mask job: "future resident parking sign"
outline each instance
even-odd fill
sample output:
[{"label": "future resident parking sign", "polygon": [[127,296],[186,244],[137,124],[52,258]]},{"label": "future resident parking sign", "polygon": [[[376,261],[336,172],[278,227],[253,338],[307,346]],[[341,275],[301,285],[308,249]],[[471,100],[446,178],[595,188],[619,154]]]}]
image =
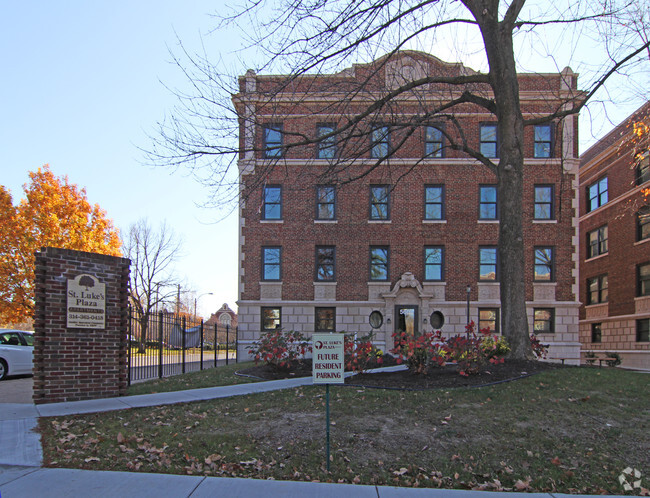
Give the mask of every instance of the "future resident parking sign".
[{"label": "future resident parking sign", "polygon": [[325,384],[344,383],[344,334],[335,334],[327,333],[325,334],[313,334],[312,339],[313,343],[313,356],[312,360],[313,370],[313,384]]}]

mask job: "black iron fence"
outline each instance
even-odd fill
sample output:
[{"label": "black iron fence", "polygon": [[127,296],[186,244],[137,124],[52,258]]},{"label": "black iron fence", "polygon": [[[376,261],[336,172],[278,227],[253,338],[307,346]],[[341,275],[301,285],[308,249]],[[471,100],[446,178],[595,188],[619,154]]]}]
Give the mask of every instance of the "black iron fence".
[{"label": "black iron fence", "polygon": [[162,312],[152,313],[147,316],[130,307],[128,339],[128,358],[129,382],[164,377],[225,365],[232,361],[237,362],[237,329],[223,324],[206,324],[201,320],[194,320],[190,317]]}]

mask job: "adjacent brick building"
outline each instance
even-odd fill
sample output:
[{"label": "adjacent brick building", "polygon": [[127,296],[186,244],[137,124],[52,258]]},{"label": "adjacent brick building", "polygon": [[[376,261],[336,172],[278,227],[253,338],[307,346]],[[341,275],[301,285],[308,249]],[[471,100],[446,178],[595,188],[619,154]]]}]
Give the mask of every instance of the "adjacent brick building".
[{"label": "adjacent brick building", "polygon": [[650,189],[650,157],[648,131],[650,103],[646,103],[580,157],[580,257],[581,301],[584,305],[580,311],[580,340],[584,351],[607,351],[619,353],[623,358],[623,366],[650,369],[650,195],[644,195],[644,189]]},{"label": "adjacent brick building", "polygon": [[[458,89],[436,83],[400,98],[349,131],[344,140],[335,135],[317,144],[308,142],[345,126],[347,117],[405,82],[427,75],[468,75],[474,71],[459,64],[447,64],[428,54],[409,51],[330,75],[306,76],[289,81],[283,76],[248,74],[240,78],[240,93],[232,97],[241,119],[239,172],[241,181],[239,298],[238,307],[240,353],[265,330],[331,331],[364,334],[374,330],[374,342],[383,349],[393,347],[392,333],[399,329],[414,333],[439,329],[447,336],[464,333],[468,318],[500,332],[499,262],[497,258],[498,222],[508,213],[498,213],[495,173],[486,166],[449,146],[449,139],[462,140],[489,157],[498,154],[497,118],[479,106],[467,103],[453,108],[453,116],[426,118],[427,112],[461,93]],[[525,129],[524,218],[526,299],[530,325],[551,348],[552,357],[579,358],[578,326],[577,181],[577,116]],[[525,119],[557,110],[577,88],[577,76],[568,68],[557,74],[520,74],[521,104]],[[418,128],[400,125],[403,116],[423,118]],[[477,86],[471,90],[489,95],[488,89]]]}]

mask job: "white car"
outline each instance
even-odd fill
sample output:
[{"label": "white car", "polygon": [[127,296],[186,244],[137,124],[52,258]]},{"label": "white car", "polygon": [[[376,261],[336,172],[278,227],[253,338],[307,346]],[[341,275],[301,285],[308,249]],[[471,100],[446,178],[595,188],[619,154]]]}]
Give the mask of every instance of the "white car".
[{"label": "white car", "polygon": [[4,380],[9,375],[15,375],[32,374],[34,342],[33,332],[7,329],[0,329],[0,380]]}]

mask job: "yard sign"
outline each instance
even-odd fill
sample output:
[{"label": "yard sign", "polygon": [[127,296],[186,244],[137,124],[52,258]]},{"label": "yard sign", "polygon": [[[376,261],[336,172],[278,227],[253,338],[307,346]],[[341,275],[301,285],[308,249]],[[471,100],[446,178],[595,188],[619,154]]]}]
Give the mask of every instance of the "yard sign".
[{"label": "yard sign", "polygon": [[344,383],[344,334],[337,334],[325,333],[323,334],[313,334],[313,356],[312,360],[313,370],[313,384],[340,384]]}]

